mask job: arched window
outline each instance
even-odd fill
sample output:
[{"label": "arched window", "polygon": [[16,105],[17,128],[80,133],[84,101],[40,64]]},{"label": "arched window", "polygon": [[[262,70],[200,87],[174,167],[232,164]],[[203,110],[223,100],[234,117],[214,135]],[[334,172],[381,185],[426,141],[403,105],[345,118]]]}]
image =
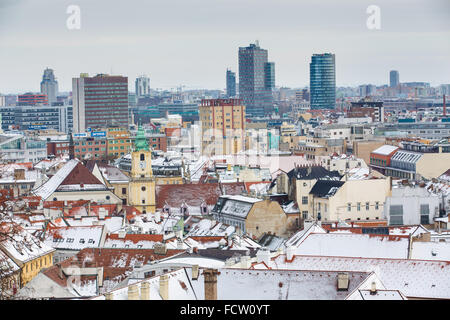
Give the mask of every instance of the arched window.
[{"label": "arched window", "polygon": [[144,161],[145,159],[145,154],[140,154],[140,161]]}]

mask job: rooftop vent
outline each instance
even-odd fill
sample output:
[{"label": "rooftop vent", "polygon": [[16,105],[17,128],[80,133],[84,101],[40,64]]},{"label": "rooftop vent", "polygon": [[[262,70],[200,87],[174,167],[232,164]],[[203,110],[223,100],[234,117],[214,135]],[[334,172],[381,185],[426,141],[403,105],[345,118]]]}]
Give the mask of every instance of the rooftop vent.
[{"label": "rooftop vent", "polygon": [[347,291],[349,287],[349,277],[348,273],[338,273],[337,286],[338,291]]}]

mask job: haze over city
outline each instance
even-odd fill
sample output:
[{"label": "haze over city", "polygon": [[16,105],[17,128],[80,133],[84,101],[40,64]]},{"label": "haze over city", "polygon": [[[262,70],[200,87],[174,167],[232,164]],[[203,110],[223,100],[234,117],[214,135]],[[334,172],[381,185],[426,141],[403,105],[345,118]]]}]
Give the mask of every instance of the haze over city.
[{"label": "haze over city", "polygon": [[[227,68],[237,72],[238,48],[258,40],[261,46],[269,51],[269,60],[276,63],[276,86],[300,87],[309,86],[309,64],[312,53],[333,52],[336,56],[336,86],[354,86],[365,83],[380,85],[388,83],[388,71],[394,69],[400,71],[402,81],[426,81],[433,85],[449,83],[450,57],[450,4],[447,0],[381,1],[306,1],[194,0],[144,1],[132,0],[124,2],[70,0],[16,1],[4,0],[0,3],[0,91],[4,94],[39,90],[38,81],[45,66],[54,69],[62,91],[71,91],[71,79],[81,72],[119,74],[134,78],[143,73],[152,77],[152,88],[171,89],[183,84],[187,88],[223,89],[225,85],[223,70]],[[366,27],[367,7],[373,4],[381,8],[381,29],[372,31]],[[69,5],[78,5],[81,10],[81,30],[69,30],[66,26],[67,15],[66,10]],[[130,80],[129,89],[134,88]]]}]

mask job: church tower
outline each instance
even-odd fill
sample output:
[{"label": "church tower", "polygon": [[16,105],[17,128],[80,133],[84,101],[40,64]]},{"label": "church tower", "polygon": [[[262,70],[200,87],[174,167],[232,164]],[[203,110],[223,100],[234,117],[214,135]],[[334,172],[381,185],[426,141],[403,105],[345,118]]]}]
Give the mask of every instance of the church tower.
[{"label": "church tower", "polygon": [[153,176],[151,164],[151,152],[145,136],[143,128],[140,125],[135,139],[134,150],[131,154],[132,157],[131,172],[128,197],[128,204],[135,207],[143,213],[155,212],[155,190],[156,186],[155,179]]}]

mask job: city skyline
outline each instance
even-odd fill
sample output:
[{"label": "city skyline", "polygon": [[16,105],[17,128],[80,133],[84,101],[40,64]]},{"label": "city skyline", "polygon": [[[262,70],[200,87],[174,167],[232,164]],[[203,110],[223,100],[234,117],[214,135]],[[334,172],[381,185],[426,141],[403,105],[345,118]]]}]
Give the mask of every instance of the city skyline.
[{"label": "city skyline", "polygon": [[[162,3],[132,0],[126,5],[102,1],[90,2],[81,0],[76,3],[81,9],[81,30],[68,30],[66,26],[68,1],[43,0],[38,3],[24,1],[4,1],[0,6],[0,67],[2,74],[0,81],[0,92],[5,94],[39,90],[39,79],[45,66],[53,69],[62,92],[71,91],[71,79],[84,72],[94,75],[100,73],[123,75],[133,79],[144,73],[152,78],[153,88],[169,89],[184,84],[187,88],[224,89],[223,70],[229,68],[236,73],[238,69],[238,48],[258,40],[261,46],[268,50],[276,66],[277,86],[297,88],[309,86],[309,59],[312,54],[330,52],[336,54],[336,86],[355,86],[366,83],[378,85],[389,84],[388,72],[397,69],[402,75],[402,82],[421,81],[430,82],[432,86],[449,83],[448,72],[450,68],[449,19],[450,5],[445,1],[380,1],[376,4],[381,8],[381,30],[369,30],[366,25],[368,1],[323,2],[319,5],[308,1],[301,4],[291,1],[264,1],[256,7],[253,1],[245,1],[238,8],[234,2],[211,4],[202,0],[186,2],[173,0]],[[33,59],[24,59],[31,52],[35,55]],[[133,85],[129,83],[129,89],[133,92]],[[251,14],[255,8],[258,14]]]}]

